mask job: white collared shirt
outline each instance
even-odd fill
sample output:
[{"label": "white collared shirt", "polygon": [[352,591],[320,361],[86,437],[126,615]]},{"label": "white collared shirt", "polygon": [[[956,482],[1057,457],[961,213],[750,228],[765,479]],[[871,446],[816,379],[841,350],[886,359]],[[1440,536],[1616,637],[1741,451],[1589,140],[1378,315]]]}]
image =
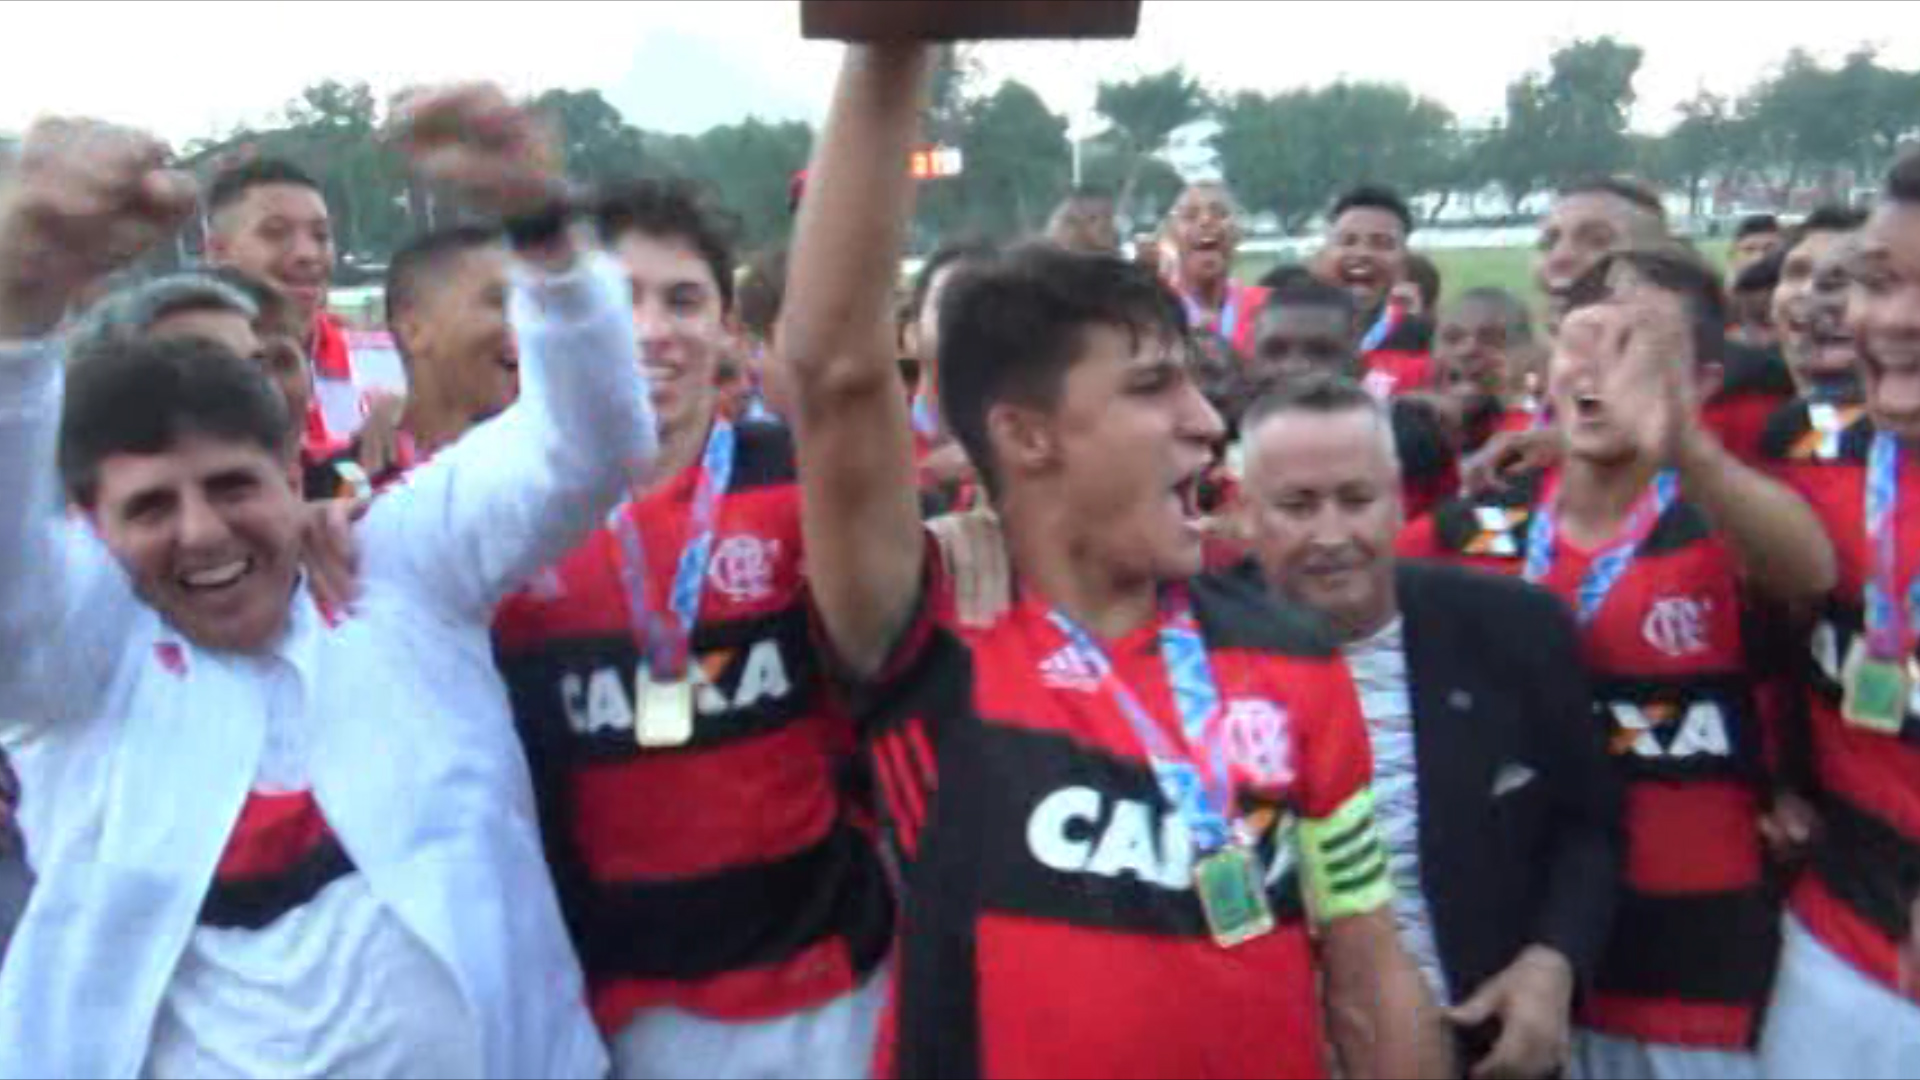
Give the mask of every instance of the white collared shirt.
[{"label": "white collared shirt", "polygon": [[0,703],[0,735],[14,751],[25,791],[21,816],[40,879],[0,977],[0,1076],[137,1076],[147,1067],[162,1014],[194,952],[199,912],[232,829],[268,755],[269,717],[282,712],[299,726],[311,789],[373,901],[447,973],[464,1013],[481,1077],[601,1077],[607,1066],[543,858],[526,765],[491,655],[488,627],[496,603],[580,542],[651,465],[658,444],[632,334],[628,287],[617,267],[598,255],[561,277],[521,274],[512,299],[526,384],[521,402],[379,498],[359,529],[363,599],[351,619],[330,624],[302,589],[270,680],[258,659],[211,652],[182,639],[135,596],[126,574],[87,527],[57,513],[54,459],[64,366],[56,343],[0,349]]}]

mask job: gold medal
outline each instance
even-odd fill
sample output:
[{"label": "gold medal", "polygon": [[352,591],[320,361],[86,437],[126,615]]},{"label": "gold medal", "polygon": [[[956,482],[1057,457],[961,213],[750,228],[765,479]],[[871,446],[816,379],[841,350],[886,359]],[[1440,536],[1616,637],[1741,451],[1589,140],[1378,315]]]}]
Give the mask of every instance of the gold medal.
[{"label": "gold medal", "polygon": [[1904,728],[1915,684],[1915,662],[1911,660],[1880,660],[1871,655],[1865,643],[1861,641],[1854,649],[1844,674],[1843,718],[1855,729],[1885,735],[1898,736]]},{"label": "gold medal", "polygon": [[1237,844],[1199,860],[1194,871],[1195,885],[1213,938],[1222,949],[1233,949],[1274,932],[1276,921],[1266,892],[1260,857],[1249,846]]},{"label": "gold medal", "polygon": [[693,741],[695,696],[693,682],[687,678],[657,681],[643,664],[636,678],[635,690],[636,710],[636,740],[641,749],[678,749]]}]

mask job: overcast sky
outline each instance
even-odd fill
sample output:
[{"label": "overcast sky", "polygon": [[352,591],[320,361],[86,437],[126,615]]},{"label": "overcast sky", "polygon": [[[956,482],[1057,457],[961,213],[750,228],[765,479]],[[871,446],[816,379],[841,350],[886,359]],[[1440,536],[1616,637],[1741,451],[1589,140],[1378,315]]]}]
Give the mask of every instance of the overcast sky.
[{"label": "overcast sky", "polygon": [[[303,86],[326,77],[368,81],[383,93],[417,82],[488,77],[528,91],[554,86],[603,89],[636,125],[684,133],[747,117],[817,119],[830,83],[836,47],[799,42],[797,0],[539,0],[218,0],[0,0],[0,130],[20,131],[39,113],[81,114],[140,124],[178,141],[269,118]],[[1884,45],[1889,63],[1920,68],[1920,5],[1901,0],[1870,2],[1616,0],[1593,2],[1438,0],[1147,0],[1143,32],[1130,44],[1003,44],[983,49],[989,79],[1020,77],[1087,129],[1096,82],[1184,64],[1215,89],[1281,89],[1347,78],[1401,80],[1475,122],[1499,115],[1507,82],[1574,38],[1612,32],[1646,48],[1637,124],[1655,130],[1671,122],[1673,106],[1702,88],[1736,93],[1798,44],[1832,60],[1864,42]]]}]

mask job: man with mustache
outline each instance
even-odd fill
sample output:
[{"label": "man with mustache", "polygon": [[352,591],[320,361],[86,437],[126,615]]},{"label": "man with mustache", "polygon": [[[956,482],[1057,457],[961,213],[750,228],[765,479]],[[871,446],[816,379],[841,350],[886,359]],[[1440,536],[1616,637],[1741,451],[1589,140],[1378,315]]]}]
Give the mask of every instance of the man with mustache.
[{"label": "man with mustache", "polygon": [[1920,476],[1913,454],[1920,441],[1920,154],[1910,154],[1891,170],[1882,199],[1857,237],[1851,259],[1848,316],[1867,414],[1839,436],[1837,453],[1787,463],[1784,474],[1814,507],[1840,553],[1838,586],[1812,605],[1819,613],[1810,641],[1814,667],[1807,693],[1813,743],[1812,800],[1821,822],[1808,872],[1791,897],[1782,967],[1762,1055],[1769,1076],[1834,1075],[1886,1078],[1920,1075],[1920,698],[1915,636],[1920,619]]},{"label": "man with mustache", "polygon": [[1466,1063],[1475,1077],[1545,1078],[1567,1065],[1573,995],[1591,977],[1604,946],[1618,888],[1621,837],[1617,786],[1596,731],[1575,626],[1551,595],[1498,577],[1394,559],[1394,543],[1405,518],[1395,441],[1385,406],[1350,381],[1309,377],[1260,401],[1246,419],[1247,463],[1245,516],[1263,583],[1288,599],[1317,611],[1334,627],[1359,686],[1376,762],[1375,785],[1398,893],[1395,913],[1403,939],[1441,1001],[1455,1005]]},{"label": "man with mustache", "polygon": [[1402,537],[1402,555],[1443,558],[1522,575],[1560,595],[1576,615],[1616,765],[1627,786],[1628,873],[1620,914],[1580,1016],[1579,1070],[1584,1076],[1758,1076],[1755,1047],[1778,952],[1778,910],[1765,876],[1761,816],[1772,787],[1765,773],[1753,635],[1742,618],[1754,598],[1790,606],[1824,597],[1835,579],[1834,553],[1813,513],[1790,490],[1737,461],[1702,424],[1699,401],[1710,395],[1724,357],[1725,305],[1714,273],[1682,251],[1609,255],[1570,290],[1550,370],[1549,391],[1567,457],[1557,472],[1528,478],[1500,497],[1450,503]]}]

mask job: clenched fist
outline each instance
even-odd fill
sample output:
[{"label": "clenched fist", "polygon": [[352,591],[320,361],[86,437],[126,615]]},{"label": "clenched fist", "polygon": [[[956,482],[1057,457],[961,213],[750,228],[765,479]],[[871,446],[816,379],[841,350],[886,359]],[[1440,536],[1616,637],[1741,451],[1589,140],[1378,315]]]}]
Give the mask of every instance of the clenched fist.
[{"label": "clenched fist", "polygon": [[499,87],[489,84],[469,84],[410,92],[395,103],[391,139],[406,152],[423,179],[454,189],[480,209],[506,217],[539,212],[566,193],[556,143],[548,126],[533,110],[514,103]]},{"label": "clenched fist", "polygon": [[0,339],[41,337],[56,327],[70,303],[90,286],[173,234],[196,206],[197,188],[191,177],[170,168],[167,145],[144,133],[91,120],[42,120],[30,130],[0,194]]}]

